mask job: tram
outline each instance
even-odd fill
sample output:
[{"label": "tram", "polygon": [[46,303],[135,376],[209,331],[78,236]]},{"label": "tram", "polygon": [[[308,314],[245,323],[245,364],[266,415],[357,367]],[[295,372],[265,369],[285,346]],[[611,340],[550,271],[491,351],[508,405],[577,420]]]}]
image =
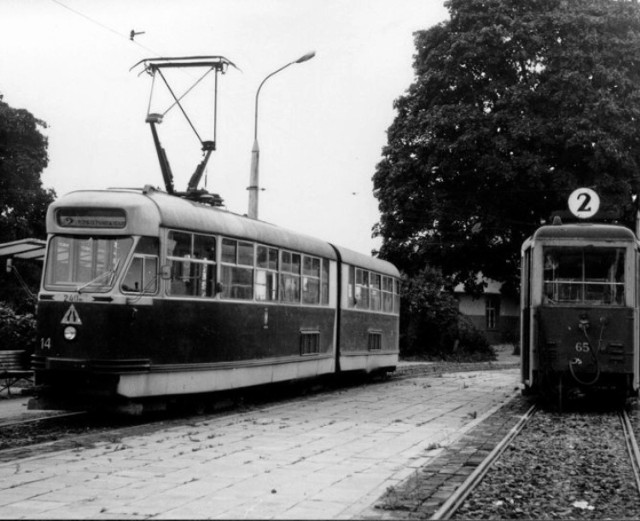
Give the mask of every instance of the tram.
[{"label": "tram", "polygon": [[[558,405],[571,394],[609,394],[621,400],[638,393],[640,369],[639,340],[640,333],[639,310],[639,286],[640,244],[634,231],[624,226],[588,220],[598,216],[599,199],[591,189],[575,190],[570,199],[570,208],[579,221],[565,224],[556,216],[553,224],[543,226],[523,243],[521,259],[521,375],[525,393],[533,392]],[[587,217],[581,215],[580,208],[590,210]],[[591,207],[582,205],[588,197]]]},{"label": "tram", "polygon": [[[223,209],[221,197],[198,187],[208,161],[216,146],[217,78],[235,64],[220,55],[144,59],[138,63],[152,77],[151,94],[157,76],[164,82],[174,101],[166,109],[151,113],[151,97],[147,115],[166,191],[154,188],[77,191],[60,198],[49,207],[46,220],[48,237],[44,270],[37,308],[38,343],[31,362],[38,391],[29,408],[108,408],[131,413],[166,407],[169,403],[199,400],[210,393],[327,375],[394,371],[398,360],[399,272],[391,263]],[[184,192],[176,191],[169,161],[157,128],[173,108],[179,107],[202,146],[203,155]],[[181,101],[207,74],[214,76],[213,140],[202,140]],[[181,67],[206,70],[182,96],[177,97],[165,74]]]},{"label": "tram", "polygon": [[53,203],[47,213],[47,253],[37,309],[38,343],[32,362],[38,393],[30,408],[110,407],[136,411],[159,406],[174,398],[336,373],[394,371],[398,359],[399,271],[390,263],[263,222],[147,187],[141,190],[118,189],[72,192]]}]

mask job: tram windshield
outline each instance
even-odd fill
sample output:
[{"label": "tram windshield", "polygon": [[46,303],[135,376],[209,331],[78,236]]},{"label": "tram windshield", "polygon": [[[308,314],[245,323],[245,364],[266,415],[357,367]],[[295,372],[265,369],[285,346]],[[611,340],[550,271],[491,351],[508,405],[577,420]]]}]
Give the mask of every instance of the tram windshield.
[{"label": "tram windshield", "polygon": [[64,290],[101,292],[105,292],[110,290],[132,247],[134,240],[130,237],[74,236],[60,236],[52,237],[49,247],[44,279],[45,288],[51,290]]},{"label": "tram windshield", "polygon": [[559,303],[579,303],[621,305],[625,303],[624,265],[625,253],[624,248],[601,248],[585,247],[581,248],[569,247],[544,248],[544,303],[550,304]]}]

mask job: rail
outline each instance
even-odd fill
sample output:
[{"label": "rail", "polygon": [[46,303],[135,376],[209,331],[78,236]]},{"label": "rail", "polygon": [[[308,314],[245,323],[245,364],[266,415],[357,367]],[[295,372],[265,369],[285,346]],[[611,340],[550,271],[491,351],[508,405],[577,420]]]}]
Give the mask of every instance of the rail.
[{"label": "rail", "polygon": [[623,430],[626,444],[630,459],[638,491],[640,492],[640,450],[637,443],[629,417],[626,411],[623,410],[619,412],[619,416]]},{"label": "rail", "polygon": [[537,410],[537,406],[533,404],[520,419],[517,423],[483,461],[474,471],[442,505],[429,519],[433,520],[450,519],[453,514],[458,510],[472,491],[479,485],[491,466],[500,456],[533,416]]}]

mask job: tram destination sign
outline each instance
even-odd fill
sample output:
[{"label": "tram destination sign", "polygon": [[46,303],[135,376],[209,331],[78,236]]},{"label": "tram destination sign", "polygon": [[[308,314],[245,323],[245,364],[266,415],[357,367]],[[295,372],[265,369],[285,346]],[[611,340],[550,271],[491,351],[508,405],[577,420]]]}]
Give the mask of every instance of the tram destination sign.
[{"label": "tram destination sign", "polygon": [[59,226],[73,228],[89,228],[112,229],[123,229],[126,225],[126,215],[123,209],[104,209],[88,208],[84,209],[78,208],[60,208],[56,214],[56,219]]}]

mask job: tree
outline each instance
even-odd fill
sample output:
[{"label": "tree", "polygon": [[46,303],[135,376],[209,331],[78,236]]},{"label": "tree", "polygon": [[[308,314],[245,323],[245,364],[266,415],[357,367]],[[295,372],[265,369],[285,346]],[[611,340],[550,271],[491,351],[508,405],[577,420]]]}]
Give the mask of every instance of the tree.
[{"label": "tree", "polygon": [[[416,273],[427,263],[440,268],[455,282],[466,282],[468,290],[479,289],[475,282],[477,272],[515,288],[521,243],[554,211],[565,209],[569,193],[579,187],[591,187],[612,204],[629,210],[632,196],[639,192],[640,145],[638,131],[640,114],[640,8],[634,0],[452,0],[447,3],[451,20],[415,34],[414,83],[394,104],[398,114],[388,131],[388,140],[372,181],[382,216],[373,233],[383,238],[380,254],[408,273]],[[623,216],[627,224],[632,220],[630,211]]]},{"label": "tree", "polygon": [[[36,118],[27,110],[11,108],[0,96],[0,244],[29,237],[45,238],[46,234],[45,220],[47,207],[55,198],[55,191],[42,188],[41,175],[48,163],[48,140],[39,130],[47,127],[46,123]],[[13,274],[7,274],[3,267],[0,273],[0,301],[6,301],[18,309],[24,308],[24,294]],[[31,291],[37,291],[41,269],[33,264],[16,262]]]},{"label": "tree", "polygon": [[446,282],[437,269],[426,267],[411,277],[403,276],[401,291],[400,352],[403,357],[412,356],[447,359],[452,356],[457,357],[483,359],[493,359],[495,355],[485,338],[458,309],[458,303],[451,291],[445,290]]}]

